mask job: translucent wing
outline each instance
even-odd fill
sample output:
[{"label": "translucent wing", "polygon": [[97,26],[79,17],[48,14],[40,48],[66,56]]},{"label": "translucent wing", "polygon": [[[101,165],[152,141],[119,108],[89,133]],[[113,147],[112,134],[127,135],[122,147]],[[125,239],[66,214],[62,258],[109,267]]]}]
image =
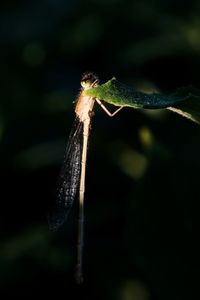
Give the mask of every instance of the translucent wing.
[{"label": "translucent wing", "polygon": [[67,217],[69,211],[72,205],[78,189],[79,187],[81,167],[81,162],[83,139],[83,124],[77,116],[76,118],[70,134],[65,153],[64,160],[60,173],[57,189],[57,195],[55,203],[52,208],[48,216],[48,220],[50,228],[50,230],[55,231],[64,223]]}]

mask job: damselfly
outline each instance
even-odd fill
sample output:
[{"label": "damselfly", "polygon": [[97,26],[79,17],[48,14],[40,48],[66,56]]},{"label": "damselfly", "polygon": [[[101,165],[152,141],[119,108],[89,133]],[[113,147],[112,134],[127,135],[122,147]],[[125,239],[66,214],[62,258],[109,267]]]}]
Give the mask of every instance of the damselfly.
[{"label": "damselfly", "polygon": [[95,74],[88,72],[83,74],[81,81],[81,91],[79,95],[75,109],[76,115],[74,125],[71,131],[65,153],[63,165],[61,169],[57,191],[57,197],[53,208],[48,218],[50,227],[51,230],[55,231],[61,227],[66,219],[78,190],[79,188],[79,208],[78,231],[77,258],[77,263],[76,278],[79,283],[83,282],[82,267],[83,237],[84,235],[84,203],[85,181],[87,150],[88,140],[91,118],[95,100],[109,116],[114,116],[123,107],[119,107],[114,113],[110,113],[106,107],[102,103],[99,99],[83,95],[85,89],[98,87],[99,82],[98,78]]}]

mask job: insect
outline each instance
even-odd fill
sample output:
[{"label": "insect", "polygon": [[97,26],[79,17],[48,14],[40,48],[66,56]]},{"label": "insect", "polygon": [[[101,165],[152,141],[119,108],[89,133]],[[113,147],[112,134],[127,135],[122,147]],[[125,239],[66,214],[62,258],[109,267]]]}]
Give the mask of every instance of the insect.
[{"label": "insect", "polygon": [[96,101],[110,117],[114,116],[123,107],[119,107],[114,113],[110,113],[108,110],[99,99],[93,97],[85,96],[83,92],[89,88],[96,88],[99,84],[99,79],[93,72],[87,72],[82,75],[81,84],[81,90],[75,108],[76,117],[68,141],[65,153],[64,160],[61,170],[57,190],[57,197],[53,207],[48,217],[49,226],[52,231],[58,230],[63,224],[65,222],[79,188],[79,208],[78,231],[77,258],[76,279],[79,284],[83,281],[82,263],[84,228],[84,203],[85,181],[88,139],[93,108]]}]

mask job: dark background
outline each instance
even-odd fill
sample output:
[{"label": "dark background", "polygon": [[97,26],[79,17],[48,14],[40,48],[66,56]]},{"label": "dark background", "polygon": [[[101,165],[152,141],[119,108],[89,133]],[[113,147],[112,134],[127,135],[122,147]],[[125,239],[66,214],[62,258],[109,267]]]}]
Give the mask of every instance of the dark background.
[{"label": "dark background", "polygon": [[0,82],[0,158],[1,162],[0,175],[0,291],[17,296],[30,296],[44,292],[47,298],[55,292],[59,298],[63,292],[66,299],[98,299],[137,300],[199,299],[199,213],[200,127],[178,115],[165,111],[138,111],[126,108],[113,118],[109,118],[96,105],[90,140],[86,182],[86,214],[84,260],[85,283],[79,287],[75,283],[73,273],[76,257],[77,217],[77,200],[63,229],[54,235],[49,231],[46,217],[50,203],[54,201],[54,192],[67,138],[74,119],[74,104],[80,88],[79,84],[82,71],[92,70],[98,74],[102,83],[114,77],[145,92],[172,93],[179,87],[191,84],[199,88],[200,46],[200,1],[97,0],[85,1],[50,0],[20,1],[9,0],[0,2]]}]

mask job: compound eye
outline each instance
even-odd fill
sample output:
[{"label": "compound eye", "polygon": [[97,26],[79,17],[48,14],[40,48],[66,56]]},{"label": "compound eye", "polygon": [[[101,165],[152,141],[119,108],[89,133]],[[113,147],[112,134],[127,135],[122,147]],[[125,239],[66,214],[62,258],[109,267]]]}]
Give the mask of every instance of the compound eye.
[{"label": "compound eye", "polygon": [[83,80],[85,81],[81,81],[81,86],[86,89],[86,88],[90,88],[91,86],[91,84],[89,80]]},{"label": "compound eye", "polygon": [[81,81],[81,86],[84,87],[86,86],[86,81]]}]

